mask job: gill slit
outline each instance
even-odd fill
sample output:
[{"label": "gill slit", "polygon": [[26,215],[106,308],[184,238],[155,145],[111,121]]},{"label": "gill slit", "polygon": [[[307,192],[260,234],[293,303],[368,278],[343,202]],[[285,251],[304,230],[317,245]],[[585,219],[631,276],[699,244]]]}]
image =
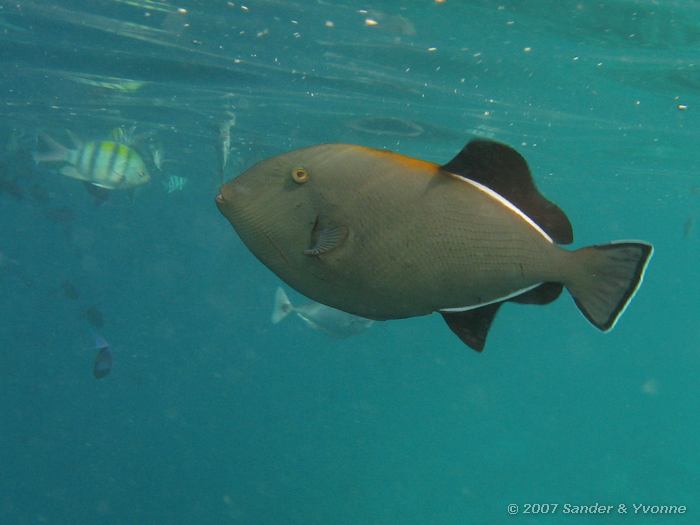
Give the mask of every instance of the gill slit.
[{"label": "gill slit", "polygon": [[290,265],[289,261],[284,253],[268,234],[267,232],[263,231],[263,233],[267,239],[287,265]]}]

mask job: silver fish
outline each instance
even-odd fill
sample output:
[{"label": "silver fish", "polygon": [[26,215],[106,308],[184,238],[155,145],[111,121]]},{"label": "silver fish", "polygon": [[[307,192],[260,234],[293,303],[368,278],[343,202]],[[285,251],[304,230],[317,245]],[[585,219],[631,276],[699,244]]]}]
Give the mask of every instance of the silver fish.
[{"label": "silver fish", "polygon": [[112,129],[111,136],[113,141],[118,143],[131,145],[135,143],[136,137],[136,127],[137,126],[133,125],[128,127],[124,126],[119,126]]},{"label": "silver fish", "polygon": [[147,84],[147,82],[125,78],[86,74],[65,74],[65,78],[77,83],[93,87],[125,93],[132,93],[137,91]]},{"label": "silver fish", "polygon": [[162,167],[164,162],[164,156],[162,148],[159,146],[151,146],[150,149],[152,160],[154,165],[158,171],[162,171]]},{"label": "silver fish", "polygon": [[374,321],[347,313],[325,305],[312,301],[306,304],[297,306],[293,305],[282,288],[277,288],[275,295],[274,307],[271,319],[274,325],[278,323],[289,315],[293,313],[314,330],[320,331],[337,338],[346,338],[363,332],[371,326]]},{"label": "silver fish", "polygon": [[236,120],[236,114],[231,112],[225,112],[229,118],[220,123],[218,129],[219,134],[218,139],[218,162],[220,182],[223,183],[225,176],[225,171],[228,164],[228,160],[231,148],[231,128],[235,126]]}]

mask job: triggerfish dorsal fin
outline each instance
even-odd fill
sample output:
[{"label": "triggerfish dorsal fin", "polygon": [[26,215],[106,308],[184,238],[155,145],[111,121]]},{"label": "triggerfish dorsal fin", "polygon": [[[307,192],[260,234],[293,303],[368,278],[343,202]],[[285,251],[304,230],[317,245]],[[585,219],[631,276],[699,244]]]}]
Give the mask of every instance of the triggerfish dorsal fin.
[{"label": "triggerfish dorsal fin", "polygon": [[440,166],[443,170],[476,182],[491,189],[514,205],[545,231],[557,244],[568,244],[573,242],[573,232],[569,220],[559,207],[542,196],[536,188],[525,159],[513,149],[501,143],[483,139],[471,140],[450,162]]}]

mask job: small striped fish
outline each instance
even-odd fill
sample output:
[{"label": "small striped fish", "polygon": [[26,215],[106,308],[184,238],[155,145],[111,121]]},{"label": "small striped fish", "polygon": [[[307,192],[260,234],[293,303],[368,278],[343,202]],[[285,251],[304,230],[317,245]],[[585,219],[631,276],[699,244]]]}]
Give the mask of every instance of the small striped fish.
[{"label": "small striped fish", "polygon": [[94,141],[83,143],[75,139],[75,149],[70,149],[60,144],[46,135],[41,136],[49,147],[47,151],[33,154],[36,162],[60,162],[67,163],[59,171],[62,175],[85,181],[96,186],[110,190],[130,188],[147,183],[150,178],[143,159],[134,149],[124,144],[112,141]]},{"label": "small striped fish", "polygon": [[186,184],[187,184],[188,180],[187,178],[179,176],[170,176],[167,181],[163,183],[164,188],[166,189],[168,194],[178,191],[183,191]]}]

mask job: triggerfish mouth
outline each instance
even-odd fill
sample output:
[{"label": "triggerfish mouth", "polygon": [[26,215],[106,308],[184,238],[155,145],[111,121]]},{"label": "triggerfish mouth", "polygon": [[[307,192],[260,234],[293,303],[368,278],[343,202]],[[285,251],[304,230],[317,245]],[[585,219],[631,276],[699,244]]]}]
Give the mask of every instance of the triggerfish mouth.
[{"label": "triggerfish mouth", "polygon": [[568,250],[559,247],[573,242],[572,226],[563,211],[538,192],[525,159],[509,146],[482,138],[469,142],[456,157],[442,166],[383,150],[343,144],[316,145],[264,160],[221,187],[215,203],[252,253],[291,287],[315,301],[361,317],[376,320],[399,319],[439,312],[451,330],[465,343],[479,352],[483,349],[492,320],[503,303],[548,304],[558,297],[565,286],[583,315],[600,331],[611,330],[639,287],[653,249],[647,242],[623,241]]}]

